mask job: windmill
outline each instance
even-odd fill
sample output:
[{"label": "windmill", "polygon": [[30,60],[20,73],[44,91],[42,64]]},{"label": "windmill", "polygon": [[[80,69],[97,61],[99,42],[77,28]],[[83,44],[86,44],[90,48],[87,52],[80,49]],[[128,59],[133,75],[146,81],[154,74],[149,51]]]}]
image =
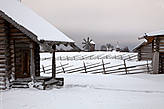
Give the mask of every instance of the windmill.
[{"label": "windmill", "polygon": [[91,45],[92,39],[91,39],[88,37],[87,39],[83,39],[82,45],[83,43],[84,47],[83,45],[84,50],[90,51],[91,49]]}]

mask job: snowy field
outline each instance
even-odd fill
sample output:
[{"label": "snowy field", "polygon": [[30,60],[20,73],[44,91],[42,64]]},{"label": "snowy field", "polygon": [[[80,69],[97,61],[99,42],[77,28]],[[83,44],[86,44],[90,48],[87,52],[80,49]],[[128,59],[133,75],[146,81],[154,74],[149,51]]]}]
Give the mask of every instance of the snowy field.
[{"label": "snowy field", "polygon": [[[154,75],[143,73],[139,74],[127,75],[122,75],[112,74],[108,75],[100,74],[83,74],[79,73],[65,74],[57,74],[57,77],[64,77],[65,81],[65,84],[61,89],[55,88],[47,90],[39,90],[34,88],[24,89],[13,89],[1,92],[1,100],[0,109],[163,109],[164,107],[164,86],[163,88],[164,80],[164,75]],[[62,62],[73,63],[72,65],[76,65],[80,64],[80,60],[76,61],[68,61],[57,61],[57,65]],[[108,59],[104,61],[109,61],[113,64],[122,62],[122,60],[116,59]],[[46,62],[41,61],[41,65],[42,64],[50,65],[51,59]],[[131,61],[127,63],[134,64],[145,63],[142,62]],[[95,62],[99,60],[85,60],[88,64],[94,61]],[[57,56],[65,55],[60,52]],[[42,57],[46,57],[45,53]],[[50,75],[45,76],[51,76]]]},{"label": "snowy field", "polygon": [[[123,64],[124,64],[124,61],[122,60],[126,59],[126,66],[138,65],[145,64],[148,62],[146,61],[137,61],[137,55],[136,53],[118,52],[112,51],[114,52],[102,52],[98,51],[100,52],[57,52],[56,55],[57,62],[56,63],[57,67],[59,66],[69,64],[66,66],[64,66],[65,70],[74,69],[74,68],[83,67],[85,62],[85,64],[86,66],[95,64],[97,63],[102,64],[102,59],[106,65],[106,63],[111,63],[104,66],[107,67],[109,67],[118,65]],[[52,66],[52,54],[48,53],[42,53],[41,56],[41,69],[43,65],[44,66],[50,66],[50,68],[44,68],[47,69],[51,69]],[[46,74],[40,74],[46,76],[51,76],[51,70],[50,71],[46,71]],[[102,66],[100,66],[96,68],[98,69],[102,69]],[[57,68],[57,72],[59,69],[60,71],[62,70],[61,66],[60,68]],[[88,70],[94,70],[95,68],[91,69]],[[123,65],[119,67],[124,67]],[[129,58],[130,56],[130,60],[129,62]],[[112,70],[111,68],[110,70]],[[100,73],[102,73],[101,71]],[[136,57],[133,57],[134,56]]]},{"label": "snowy field", "polygon": [[164,109],[164,86],[163,88],[164,80],[164,75],[151,75],[147,74],[127,75],[122,76],[118,75],[109,75],[95,74],[97,75],[89,74],[61,74],[57,76],[65,77],[65,86],[60,89],[53,88],[55,89],[48,90],[26,89],[12,89],[1,93],[1,109],[101,109],[156,109]]}]

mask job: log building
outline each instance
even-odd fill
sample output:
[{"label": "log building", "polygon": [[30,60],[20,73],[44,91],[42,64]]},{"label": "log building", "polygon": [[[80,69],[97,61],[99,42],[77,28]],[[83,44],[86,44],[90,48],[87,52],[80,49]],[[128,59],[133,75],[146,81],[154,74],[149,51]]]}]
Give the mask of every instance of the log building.
[{"label": "log building", "polygon": [[68,37],[46,21],[31,10],[23,5],[17,0],[1,0],[0,7],[0,89],[5,89],[9,87],[12,81],[14,81],[20,79],[31,78],[30,81],[35,80],[35,78],[40,77],[40,46],[45,44],[41,44],[39,40],[41,39],[47,41],[51,41],[53,42],[51,46],[49,46],[49,49],[52,49],[53,53],[53,58],[52,75],[55,79],[55,49],[56,43],[74,44],[73,43],[75,42],[69,38]]},{"label": "log building", "polygon": [[152,46],[151,42],[150,44],[146,42],[142,42],[142,43],[138,45],[138,46],[133,49],[133,52],[138,52],[138,61],[145,60],[152,60],[153,55],[152,50]]},{"label": "log building", "polygon": [[147,55],[151,57],[152,58],[148,58],[152,60],[153,69],[153,73],[155,74],[159,74],[164,73],[164,31],[158,31],[156,32],[146,33],[141,37],[138,39],[146,39],[147,41],[148,48],[147,46],[146,48],[148,49],[143,49],[141,52],[141,54],[147,52]]}]

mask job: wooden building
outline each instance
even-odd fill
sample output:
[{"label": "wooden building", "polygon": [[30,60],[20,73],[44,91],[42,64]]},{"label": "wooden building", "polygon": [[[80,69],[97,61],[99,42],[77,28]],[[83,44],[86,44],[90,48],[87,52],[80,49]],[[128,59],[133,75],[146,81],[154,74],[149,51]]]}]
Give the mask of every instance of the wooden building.
[{"label": "wooden building", "polygon": [[90,51],[95,51],[95,45],[96,45],[94,41],[91,41],[90,44]]},{"label": "wooden building", "polygon": [[50,41],[52,45],[48,47],[50,48],[48,49],[52,49],[53,55],[52,76],[53,77],[48,79],[51,80],[55,78],[56,78],[55,73],[55,52],[56,44],[64,43],[65,44],[72,44],[75,42],[69,38],[68,37],[46,21],[31,10],[23,5],[17,0],[1,0],[0,7],[0,89],[5,89],[12,85],[13,81],[20,80],[18,79],[24,80],[28,78],[32,81],[39,80],[40,74],[40,45],[45,46],[44,44],[41,44],[39,40],[41,39],[46,41]]},{"label": "wooden building", "polygon": [[141,53],[145,52],[146,50],[150,51],[151,49],[150,55],[149,53],[150,57],[152,53],[152,60],[151,58],[153,67],[153,73],[156,74],[164,73],[164,31],[158,31],[156,32],[146,33],[141,37],[138,39],[146,39],[148,44],[149,44],[149,50],[147,49],[142,51]]},{"label": "wooden building", "polygon": [[152,60],[153,55],[152,50],[152,44],[151,43],[143,42],[137,46],[133,49],[133,52],[137,52],[138,54],[138,59],[139,61],[144,60]]}]

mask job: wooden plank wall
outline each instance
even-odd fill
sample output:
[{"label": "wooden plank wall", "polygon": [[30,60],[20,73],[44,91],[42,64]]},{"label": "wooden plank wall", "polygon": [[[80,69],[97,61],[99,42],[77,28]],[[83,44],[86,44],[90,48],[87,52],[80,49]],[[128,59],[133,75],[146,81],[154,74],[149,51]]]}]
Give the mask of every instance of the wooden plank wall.
[{"label": "wooden plank wall", "polygon": [[141,47],[139,55],[139,60],[151,60],[153,55],[152,50],[152,44],[151,43],[147,45],[146,45],[142,47]]}]

